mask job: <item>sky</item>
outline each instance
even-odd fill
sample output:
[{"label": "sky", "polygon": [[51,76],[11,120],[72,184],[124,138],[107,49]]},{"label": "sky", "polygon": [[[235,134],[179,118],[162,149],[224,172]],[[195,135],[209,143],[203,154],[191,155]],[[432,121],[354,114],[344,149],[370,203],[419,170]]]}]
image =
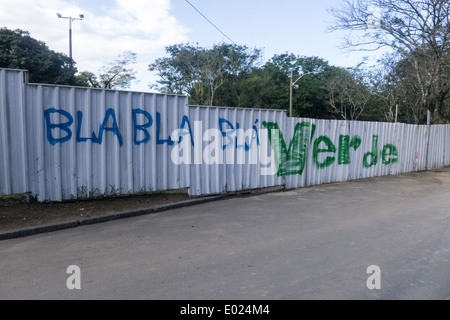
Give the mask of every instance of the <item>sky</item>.
[{"label": "sky", "polygon": [[[220,42],[231,42],[212,26],[184,0],[0,0],[0,27],[30,31],[32,37],[45,42],[52,50],[69,54],[68,20],[58,19],[56,13],[60,13],[64,16],[78,17],[80,13],[85,15],[84,21],[75,21],[73,27],[73,57],[76,62],[78,70],[97,72],[101,67],[113,62],[123,50],[137,53],[138,63],[133,67],[137,72],[138,82],[132,84],[131,91],[150,91],[148,83],[154,83],[157,77],[148,70],[148,65],[158,58],[165,56],[165,47],[174,44],[191,42],[207,48]],[[233,42],[253,48],[262,48],[266,61],[276,54],[291,53],[304,56],[317,56],[323,58],[333,65],[351,68],[361,62],[366,56],[375,61],[381,53],[359,52],[349,52],[340,48],[345,33],[327,31],[333,20],[327,9],[339,5],[343,0],[278,0],[274,1],[262,0],[188,0],[227,35]]]}]

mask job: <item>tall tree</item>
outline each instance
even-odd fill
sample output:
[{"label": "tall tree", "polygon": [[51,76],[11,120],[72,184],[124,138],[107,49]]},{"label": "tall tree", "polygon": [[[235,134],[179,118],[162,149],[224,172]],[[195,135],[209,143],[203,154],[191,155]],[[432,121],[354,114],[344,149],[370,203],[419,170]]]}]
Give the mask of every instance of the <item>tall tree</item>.
[{"label": "tall tree", "polygon": [[239,92],[234,91],[234,96],[231,102],[230,97],[222,93],[221,88],[228,88],[232,87],[237,90],[236,83],[245,75],[249,74],[254,66],[256,66],[261,57],[261,51],[256,49],[251,50],[245,46],[241,46],[225,44],[214,45],[212,48],[205,48],[190,44],[180,44],[167,47],[166,51],[170,56],[158,59],[153,63],[149,65],[149,70],[157,73],[160,79],[152,87],[166,93],[186,94],[190,96],[190,104],[217,105],[226,105],[223,103],[232,103],[236,106],[236,100],[238,100]]},{"label": "tall tree", "polygon": [[418,83],[414,71],[408,61],[399,59],[388,55],[381,60],[379,65],[370,74],[370,80],[373,93],[371,104],[369,107],[371,113],[374,117],[383,121],[394,122],[396,113],[398,106],[398,121],[414,124],[421,124],[426,123],[427,113],[427,109],[423,107]]},{"label": "tall tree", "polygon": [[335,74],[327,80],[326,87],[328,94],[329,103],[333,111],[338,115],[340,119],[347,120],[358,120],[364,112],[372,96],[369,85],[366,82],[367,77],[362,70],[358,67],[346,69],[342,68],[335,68]]},{"label": "tall tree", "polygon": [[266,107],[269,108],[288,110],[289,106],[290,78],[292,70],[294,81],[304,73],[317,73],[301,78],[297,83],[299,88],[293,91],[293,110],[295,116],[318,118],[334,118],[333,113],[329,109],[326,90],[325,86],[327,77],[331,76],[333,68],[329,65],[327,61],[317,57],[307,57],[286,53],[287,54],[276,55],[264,65],[263,69],[270,79],[268,83],[270,90],[269,101]]},{"label": "tall tree", "polygon": [[88,71],[83,72],[76,77],[81,85],[89,87],[109,89],[125,89],[130,88],[131,84],[136,78],[136,71],[130,66],[136,63],[136,54],[129,51],[125,51],[119,55],[118,59],[106,66],[100,69],[98,75]]},{"label": "tall tree", "polygon": [[0,67],[4,68],[25,69],[29,71],[29,81],[37,83],[57,84],[66,85],[72,85],[76,84],[76,80],[75,75],[77,71],[73,66],[75,63],[68,57],[61,53],[57,53],[49,49],[47,45],[43,42],[35,39],[30,36],[29,32],[21,30],[10,30],[6,28],[0,28]]},{"label": "tall tree", "polygon": [[346,47],[357,48],[365,50],[376,50],[382,47],[389,47],[402,56],[402,60],[409,64],[409,68],[415,78],[422,108],[432,110],[435,122],[444,122],[446,103],[450,90],[450,57],[449,53],[450,41],[450,26],[449,22],[450,8],[450,2],[446,0],[344,0],[344,6],[330,10],[337,20],[332,29],[339,30],[359,31],[356,38],[354,32],[350,32],[346,39]]}]

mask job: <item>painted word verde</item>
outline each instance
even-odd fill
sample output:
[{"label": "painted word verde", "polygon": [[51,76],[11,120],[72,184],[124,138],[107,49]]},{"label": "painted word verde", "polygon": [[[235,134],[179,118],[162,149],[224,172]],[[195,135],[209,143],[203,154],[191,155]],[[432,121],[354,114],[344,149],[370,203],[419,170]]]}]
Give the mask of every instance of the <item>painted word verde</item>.
[{"label": "painted word verde", "polygon": [[[324,169],[333,165],[337,160],[339,165],[351,165],[351,150],[357,151],[362,145],[362,137],[356,136],[340,135],[338,148],[328,136],[321,136],[313,141],[316,129],[315,125],[307,122],[298,123],[295,127],[293,136],[288,149],[282,133],[277,123],[269,122],[263,122],[263,126],[269,131],[269,138],[274,154],[279,176],[302,175],[306,166],[309,148],[312,143],[312,159],[315,166],[319,169]],[[395,145],[389,144],[385,145],[379,153],[379,137],[373,134],[372,143],[372,149],[363,155],[363,167],[367,169],[377,165],[380,158],[383,165],[391,165],[398,162],[398,150]]]}]

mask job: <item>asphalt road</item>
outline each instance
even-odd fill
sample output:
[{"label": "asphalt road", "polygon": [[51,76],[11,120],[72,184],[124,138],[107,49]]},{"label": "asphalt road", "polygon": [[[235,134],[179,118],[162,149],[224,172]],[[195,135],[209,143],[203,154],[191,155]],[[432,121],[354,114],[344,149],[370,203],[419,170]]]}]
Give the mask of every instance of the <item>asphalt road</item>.
[{"label": "asphalt road", "polygon": [[[0,299],[251,299],[444,299],[450,295],[450,168],[439,171],[380,178],[242,198],[237,198],[131,219],[84,227],[48,234],[0,242]],[[81,267],[81,290],[67,290],[66,283],[68,278],[67,269],[71,264]],[[368,278],[367,267],[377,265],[381,270],[381,290],[368,290],[366,283]]]}]

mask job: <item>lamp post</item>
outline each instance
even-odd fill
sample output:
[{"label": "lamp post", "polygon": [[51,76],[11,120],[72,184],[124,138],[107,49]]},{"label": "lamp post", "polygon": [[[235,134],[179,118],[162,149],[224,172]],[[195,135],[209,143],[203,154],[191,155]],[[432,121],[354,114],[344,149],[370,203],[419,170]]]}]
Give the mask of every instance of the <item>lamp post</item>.
[{"label": "lamp post", "polygon": [[71,64],[73,60],[72,49],[72,22],[76,20],[82,21],[85,17],[84,14],[80,14],[79,17],[80,18],[74,18],[70,16],[69,17],[65,17],[63,16],[59,13],[57,13],[57,17],[61,19],[68,19],[69,21],[69,56],[71,60]]},{"label": "lamp post", "polygon": [[294,83],[293,80],[293,71],[291,71],[290,84],[290,117],[293,117],[293,88],[298,89],[299,87],[297,84],[297,82],[305,76],[308,75],[317,74],[317,72],[313,72],[305,73],[298,78]]}]

